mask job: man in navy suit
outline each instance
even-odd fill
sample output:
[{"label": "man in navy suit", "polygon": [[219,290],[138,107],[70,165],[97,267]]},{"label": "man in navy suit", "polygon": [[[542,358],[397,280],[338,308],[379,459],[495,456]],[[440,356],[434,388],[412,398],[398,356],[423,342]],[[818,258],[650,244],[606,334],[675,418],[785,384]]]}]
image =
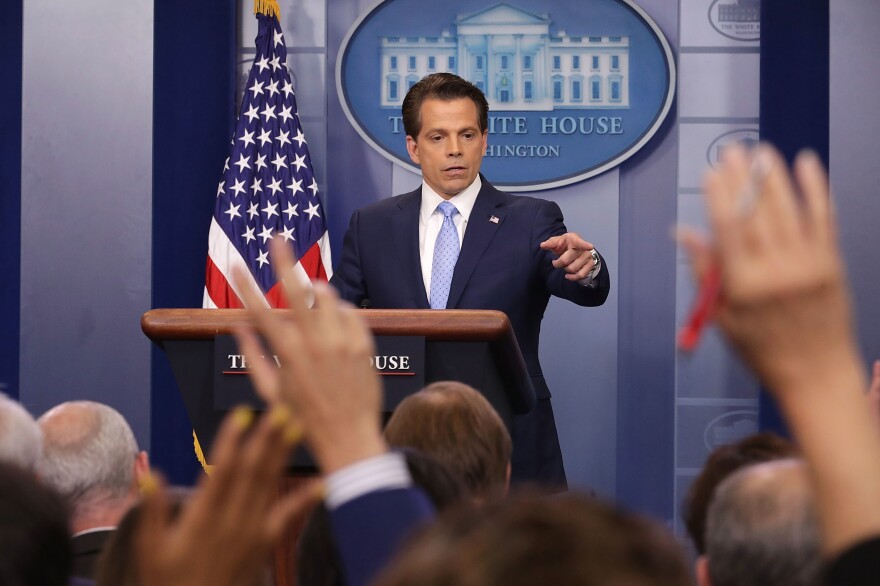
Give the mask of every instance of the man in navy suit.
[{"label": "man in navy suit", "polygon": [[554,202],[499,192],[478,172],[487,147],[488,103],[479,88],[454,74],[440,73],[424,77],[407,92],[402,109],[408,152],[412,160],[421,167],[424,184],[414,191],[378,202],[355,212],[344,241],[341,259],[331,282],[345,299],[358,305],[368,303],[370,308],[421,308],[492,309],[505,312],[511,321],[538,398],[536,409],[514,421],[512,473],[513,480],[530,480],[564,488],[565,474],[547,385],[537,356],[541,321],[551,294],[585,306],[599,306],[606,300],[610,286],[609,270],[592,244],[566,230],[560,208]]}]

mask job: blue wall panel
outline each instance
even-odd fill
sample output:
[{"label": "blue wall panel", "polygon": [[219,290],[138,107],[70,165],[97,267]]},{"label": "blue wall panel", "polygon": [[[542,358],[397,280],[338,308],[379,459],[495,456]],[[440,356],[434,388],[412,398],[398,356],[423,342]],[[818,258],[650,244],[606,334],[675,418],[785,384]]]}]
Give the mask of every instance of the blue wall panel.
[{"label": "blue wall panel", "polygon": [[[829,0],[776,0],[761,3],[762,32],[760,117],[761,121],[761,139],[775,145],[790,163],[799,151],[806,148],[813,149],[827,166],[829,161],[829,134],[830,106],[829,79],[830,55]],[[775,403],[767,393],[761,393],[760,428],[785,433],[785,426]]]},{"label": "blue wall panel", "polygon": [[[155,0],[153,179],[153,286],[152,307],[157,308],[201,308],[205,276],[208,228],[212,216],[217,184],[233,130],[235,93],[234,88],[235,1],[197,0],[183,2]],[[153,460],[176,483],[190,482],[200,469],[193,452],[190,424],[166,358],[158,349],[154,349],[152,361],[152,440]]]},{"label": "blue wall panel", "polygon": [[0,363],[0,389],[17,399],[19,391],[19,331],[20,309],[19,303],[21,172],[21,121],[23,0],[11,0],[4,8],[3,17],[0,21],[0,54],[6,56],[7,69],[4,75],[4,83],[0,84],[0,162],[0,268]]}]

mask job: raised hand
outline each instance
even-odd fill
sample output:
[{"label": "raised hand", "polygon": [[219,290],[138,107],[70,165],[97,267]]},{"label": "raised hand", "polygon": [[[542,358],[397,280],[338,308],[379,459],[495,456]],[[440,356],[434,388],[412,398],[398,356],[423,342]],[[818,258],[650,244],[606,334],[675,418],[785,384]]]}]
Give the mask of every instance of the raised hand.
[{"label": "raised hand", "polygon": [[[369,360],[374,351],[373,337],[353,306],[339,300],[333,289],[321,283],[313,284],[314,309],[308,307],[309,290],[298,280],[293,270],[294,260],[288,247],[273,240],[271,250],[274,265],[282,283],[290,309],[282,314],[264,307],[255,293],[243,286],[244,300],[249,309],[255,329],[242,328],[235,334],[246,357],[257,391],[269,401],[280,401],[287,405],[304,428],[307,441],[322,471],[329,473],[356,461],[388,451],[381,434],[380,412],[382,399],[381,384]],[[260,333],[268,346],[269,353],[265,352],[255,332]],[[279,368],[270,354],[278,356]]]},{"label": "raised hand", "polygon": [[150,586],[230,586],[256,583],[271,550],[293,518],[321,496],[315,485],[308,485],[278,501],[277,490],[289,453],[302,433],[291,423],[286,409],[276,407],[250,430],[252,413],[241,407],[228,416],[217,435],[212,452],[213,468],[211,478],[205,477],[176,520],[171,521],[169,497],[163,483],[152,476],[143,485],[142,512],[134,539],[140,583]]}]

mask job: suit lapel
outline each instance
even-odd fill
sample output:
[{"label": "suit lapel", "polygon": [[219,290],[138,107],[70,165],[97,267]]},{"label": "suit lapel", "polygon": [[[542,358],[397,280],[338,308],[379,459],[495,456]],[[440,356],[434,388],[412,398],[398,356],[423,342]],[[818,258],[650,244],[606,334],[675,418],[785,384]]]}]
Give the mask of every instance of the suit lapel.
[{"label": "suit lapel", "polygon": [[419,252],[419,216],[421,197],[421,186],[418,189],[401,197],[397,211],[390,219],[391,234],[399,259],[403,281],[412,293],[416,308],[425,309],[430,308],[423,280]]},{"label": "suit lapel", "polygon": [[478,262],[482,256],[504,220],[503,194],[490,185],[485,179],[481,177],[483,184],[469,218],[460,254],[455,267],[446,308],[455,308]]}]

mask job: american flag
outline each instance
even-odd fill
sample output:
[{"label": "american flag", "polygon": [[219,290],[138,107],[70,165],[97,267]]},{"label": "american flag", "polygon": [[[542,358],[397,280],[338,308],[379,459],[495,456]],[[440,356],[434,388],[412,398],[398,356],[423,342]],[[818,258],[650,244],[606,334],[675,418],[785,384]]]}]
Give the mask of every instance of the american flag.
[{"label": "american flag", "polygon": [[331,275],[330,250],[326,224],[308,149],[298,115],[290,73],[286,65],[287,53],[283,35],[276,15],[257,14],[259,30],[256,40],[256,55],[248,79],[231,147],[217,190],[216,204],[209,233],[209,245],[203,308],[237,308],[243,306],[232,279],[233,267],[242,267],[251,278],[250,286],[260,289],[270,307],[283,307],[285,303],[268,256],[268,241],[274,238],[282,238],[292,246],[299,261],[296,269],[302,279],[328,280]]}]

